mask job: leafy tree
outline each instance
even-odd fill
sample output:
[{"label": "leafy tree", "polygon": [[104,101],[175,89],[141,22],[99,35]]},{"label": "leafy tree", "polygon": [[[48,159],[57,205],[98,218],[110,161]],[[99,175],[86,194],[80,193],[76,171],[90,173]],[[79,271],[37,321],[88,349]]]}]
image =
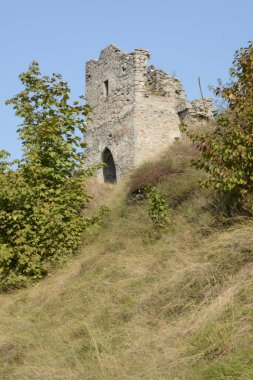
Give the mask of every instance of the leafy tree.
[{"label": "leafy tree", "polygon": [[18,131],[23,147],[23,159],[15,162],[18,167],[14,170],[8,165],[6,152],[2,151],[0,155],[0,284],[2,288],[23,284],[29,278],[39,278],[45,275],[48,271],[49,266],[62,260],[76,251],[79,245],[81,233],[89,221],[83,213],[86,204],[89,200],[89,196],[85,193],[84,184],[85,179],[93,173],[92,169],[84,170],[85,155],[84,150],[85,145],[78,133],[83,134],[86,129],[85,118],[89,116],[89,106],[81,104],[83,98],[70,104],[69,98],[70,90],[67,83],[63,81],[61,75],[55,74],[51,77],[41,75],[37,61],[32,63],[28,71],[19,76],[25,89],[5,103],[12,105],[17,116],[23,120]]},{"label": "leafy tree", "polygon": [[195,162],[195,166],[204,170],[209,174],[208,178],[204,183],[205,186],[214,188],[231,194],[237,198],[244,198],[252,194],[253,186],[253,43],[250,41],[247,47],[236,51],[233,62],[233,66],[230,70],[230,82],[224,86],[219,82],[219,87],[215,89],[215,93],[227,106],[225,110],[221,109],[217,111],[214,119],[210,121],[210,126],[208,131],[199,132],[189,131],[186,125],[182,125],[182,130],[194,141],[201,152],[199,159]]}]

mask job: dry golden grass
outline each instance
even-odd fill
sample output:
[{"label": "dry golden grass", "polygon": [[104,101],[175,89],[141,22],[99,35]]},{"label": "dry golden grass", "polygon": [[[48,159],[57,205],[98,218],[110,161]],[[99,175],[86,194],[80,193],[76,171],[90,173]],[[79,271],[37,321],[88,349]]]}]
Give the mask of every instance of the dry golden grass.
[{"label": "dry golden grass", "polygon": [[[7,380],[64,379],[81,380],[111,380],[150,379],[183,380],[236,379],[249,380],[253,378],[252,344],[253,340],[253,314],[252,310],[253,270],[252,262],[253,234],[253,221],[244,218],[227,227],[210,210],[210,194],[197,189],[196,181],[189,179],[189,187],[195,191],[187,192],[186,175],[180,173],[180,191],[185,194],[181,202],[174,202],[170,214],[170,224],[162,231],[154,229],[148,215],[146,203],[126,204],[127,185],[106,185],[101,187],[94,183],[87,185],[95,200],[90,205],[89,213],[104,203],[111,209],[100,227],[95,226],[84,234],[82,252],[65,266],[30,288],[0,295],[0,378]],[[177,179],[168,177],[160,186],[164,189]]]}]

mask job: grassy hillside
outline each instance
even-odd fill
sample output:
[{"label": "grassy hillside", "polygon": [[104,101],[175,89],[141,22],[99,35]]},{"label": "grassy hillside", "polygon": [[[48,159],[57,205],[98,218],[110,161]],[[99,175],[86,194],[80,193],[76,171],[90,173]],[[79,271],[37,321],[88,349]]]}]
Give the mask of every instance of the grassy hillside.
[{"label": "grassy hillside", "polygon": [[[220,199],[207,190],[200,190],[198,186],[199,173],[189,166],[189,162],[194,153],[190,147],[180,144],[175,146],[160,160],[142,167],[124,184],[98,186],[94,183],[89,183],[89,190],[95,197],[87,212],[91,212],[104,203],[110,210],[100,226],[95,226],[84,233],[82,251],[63,268],[56,270],[46,279],[29,288],[10,293],[0,295],[0,378],[8,380],[49,379],[96,380],[129,379],[208,380],[212,379],[249,380],[253,378],[253,296],[253,224],[252,219],[234,210],[228,200]],[[154,228],[148,213],[148,202],[143,195],[142,188],[148,183],[153,183],[165,197],[169,207],[168,224],[163,230]]]}]

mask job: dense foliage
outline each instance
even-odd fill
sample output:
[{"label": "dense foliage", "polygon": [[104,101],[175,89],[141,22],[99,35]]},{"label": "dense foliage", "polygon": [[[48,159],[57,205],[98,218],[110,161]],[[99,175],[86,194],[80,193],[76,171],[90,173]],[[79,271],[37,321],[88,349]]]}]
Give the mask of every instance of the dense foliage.
[{"label": "dense foliage", "polygon": [[84,191],[84,179],[92,174],[92,170],[84,170],[84,144],[78,133],[84,134],[86,128],[85,119],[89,114],[89,106],[81,104],[82,100],[76,101],[71,105],[69,101],[70,89],[59,74],[55,74],[51,77],[41,75],[37,61],[32,63],[27,72],[19,76],[25,89],[5,103],[12,105],[17,116],[23,120],[18,131],[23,147],[23,159],[15,162],[16,166],[14,170],[6,161],[8,154],[2,150],[0,157],[0,284],[2,289],[23,284],[29,278],[39,278],[46,274],[50,265],[74,253],[79,245],[81,232],[88,221],[82,213],[89,196]]},{"label": "dense foliage", "polygon": [[228,106],[217,111],[215,116],[207,133],[204,130],[202,133],[189,131],[186,125],[182,125],[182,129],[197,145],[201,152],[200,158],[195,162],[195,166],[204,170],[209,174],[208,179],[203,183],[208,187],[212,187],[216,189],[234,194],[238,198],[248,197],[252,193],[253,187],[253,43],[249,42],[248,46],[237,51],[234,57],[233,66],[230,70],[230,82],[225,85],[220,84],[215,90],[215,94]]}]

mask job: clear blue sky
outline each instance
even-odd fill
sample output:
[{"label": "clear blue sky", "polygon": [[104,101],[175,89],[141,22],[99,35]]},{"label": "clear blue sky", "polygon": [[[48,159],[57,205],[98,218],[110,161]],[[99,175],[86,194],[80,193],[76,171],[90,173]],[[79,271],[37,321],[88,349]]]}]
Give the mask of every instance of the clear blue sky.
[{"label": "clear blue sky", "polygon": [[215,85],[218,77],[226,81],[235,50],[246,45],[248,41],[253,39],[253,0],[183,0],[177,1],[171,0],[45,0],[0,0],[0,33],[2,53],[0,63],[0,149],[7,149],[14,159],[21,156],[21,143],[17,139],[16,130],[19,120],[15,117],[11,106],[5,106],[4,101],[21,90],[18,75],[27,69],[32,60],[39,61],[43,74],[49,75],[53,72],[60,72],[69,83],[74,97],[84,93],[84,62],[92,58],[97,58],[101,49],[112,42],[127,52],[140,47],[151,50],[151,63],[169,73],[175,73],[182,81],[189,99],[200,97],[196,78],[201,77],[204,95],[210,95],[208,88],[209,83]]}]

